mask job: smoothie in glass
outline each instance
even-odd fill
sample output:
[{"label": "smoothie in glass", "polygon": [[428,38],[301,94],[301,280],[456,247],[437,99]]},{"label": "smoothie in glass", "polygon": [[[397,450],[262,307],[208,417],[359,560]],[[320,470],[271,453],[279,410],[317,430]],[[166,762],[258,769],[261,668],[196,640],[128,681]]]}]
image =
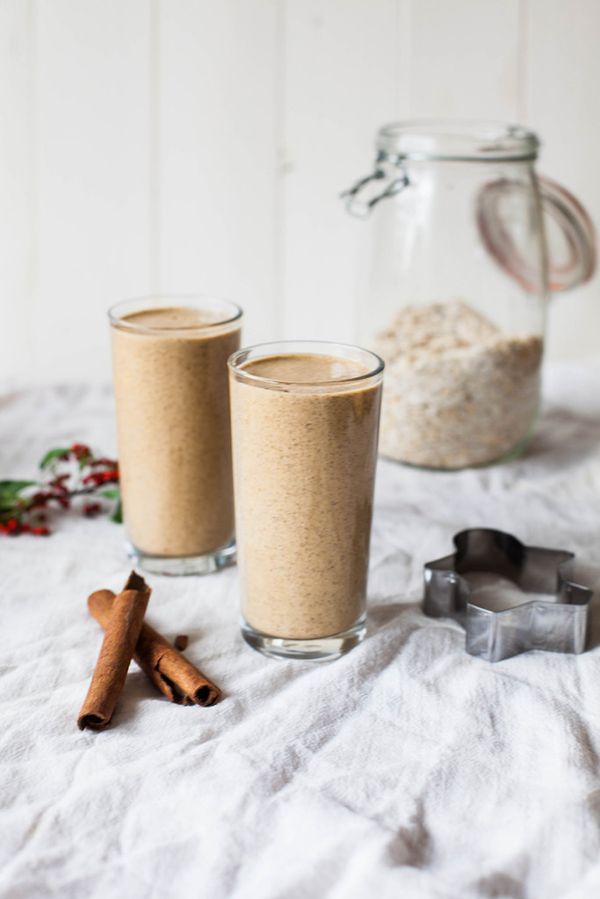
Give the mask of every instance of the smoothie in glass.
[{"label": "smoothie in glass", "polygon": [[309,658],[332,658],[360,642],[365,632],[367,578],[383,363],[376,355],[354,347],[316,342],[292,341],[241,350],[230,361],[232,420],[237,526],[244,638],[254,647],[268,654]]},{"label": "smoothie in glass", "polygon": [[110,310],[119,462],[124,519],[132,553],[146,570],[170,574],[206,573],[224,566],[234,554],[234,519],[227,358],[239,347],[242,312],[235,304],[210,298],[168,297],[125,301]]}]

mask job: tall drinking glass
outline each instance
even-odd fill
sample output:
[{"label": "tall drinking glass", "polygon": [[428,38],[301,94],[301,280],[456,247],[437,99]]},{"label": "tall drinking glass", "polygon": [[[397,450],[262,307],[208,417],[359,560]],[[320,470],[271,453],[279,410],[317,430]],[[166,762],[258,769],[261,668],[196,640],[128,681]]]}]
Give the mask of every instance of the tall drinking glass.
[{"label": "tall drinking glass", "polygon": [[166,574],[197,574],[213,572],[231,562],[235,552],[233,495],[227,359],[239,347],[242,312],[235,304],[213,298],[169,295],[147,297],[121,302],[109,311],[112,336],[114,388],[116,401],[119,462],[124,518],[131,555],[148,571]]},{"label": "tall drinking glass", "polygon": [[240,350],[229,360],[238,553],[242,588],[242,633],[249,645],[271,656],[323,659],[338,657],[363,639],[366,628],[366,591],[383,363],[375,354],[355,347],[325,342],[285,341]]}]

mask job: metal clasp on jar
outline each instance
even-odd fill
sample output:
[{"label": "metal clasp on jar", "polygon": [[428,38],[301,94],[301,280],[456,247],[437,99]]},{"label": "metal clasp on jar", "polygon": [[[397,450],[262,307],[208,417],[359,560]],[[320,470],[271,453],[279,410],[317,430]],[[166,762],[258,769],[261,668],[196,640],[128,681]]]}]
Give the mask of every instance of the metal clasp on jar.
[{"label": "metal clasp on jar", "polygon": [[[357,217],[366,218],[374,207],[383,199],[392,197],[398,194],[408,186],[410,182],[407,174],[397,160],[391,160],[388,154],[378,156],[375,169],[370,175],[359,180],[349,189],[345,191],[340,195],[345,201],[348,212]],[[389,180],[385,188],[367,199],[362,199],[358,196],[363,193],[364,189],[376,182],[384,181],[390,177],[381,165],[383,161],[399,166],[401,174]]]}]

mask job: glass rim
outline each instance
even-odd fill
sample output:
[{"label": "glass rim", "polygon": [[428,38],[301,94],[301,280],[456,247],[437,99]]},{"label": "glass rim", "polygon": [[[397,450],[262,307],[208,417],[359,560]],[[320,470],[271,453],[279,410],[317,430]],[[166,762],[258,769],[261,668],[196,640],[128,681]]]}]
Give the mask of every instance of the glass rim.
[{"label": "glass rim", "polygon": [[451,161],[516,161],[533,160],[537,158],[540,140],[533,131],[521,125],[492,120],[469,120],[433,119],[410,119],[389,123],[380,128],[377,134],[377,148],[381,159],[397,161],[401,159]]},{"label": "glass rim", "polygon": [[[384,360],[372,351],[356,345],[333,341],[302,339],[285,340],[264,342],[241,348],[231,355],[228,360],[228,367],[235,377],[260,387],[278,390],[297,389],[303,391],[317,390],[324,387],[337,387],[341,390],[348,385],[361,384],[382,375],[385,367]],[[372,360],[374,364],[363,374],[343,378],[325,379],[317,381],[292,381],[267,377],[249,372],[242,366],[241,362],[254,361],[277,355],[310,355],[309,347],[315,347],[330,351],[321,354],[335,356],[334,347],[342,358],[350,358],[350,354],[359,354]],[[250,355],[257,352],[253,359]]]},{"label": "glass rim", "polygon": [[[123,299],[109,307],[107,314],[111,326],[124,330],[142,334],[159,334],[181,332],[198,332],[211,331],[240,320],[244,314],[242,308],[231,300],[209,294],[193,293],[158,292]],[[146,310],[182,307],[191,308],[208,309],[211,303],[223,310],[224,317],[212,322],[190,325],[179,325],[175,327],[149,326],[127,321],[125,315]]]}]

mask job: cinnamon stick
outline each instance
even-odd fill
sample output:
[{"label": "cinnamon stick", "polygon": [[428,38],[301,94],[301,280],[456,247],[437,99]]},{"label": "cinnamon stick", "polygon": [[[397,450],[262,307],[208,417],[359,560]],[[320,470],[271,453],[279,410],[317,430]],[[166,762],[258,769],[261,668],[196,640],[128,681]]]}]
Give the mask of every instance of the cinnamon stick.
[{"label": "cinnamon stick", "polygon": [[[211,706],[217,702],[221,695],[220,689],[192,664],[160,634],[149,625],[144,622],[135,648],[134,657],[136,662],[155,686],[159,690],[171,701],[178,704],[189,705]],[[108,590],[99,590],[90,595],[88,602],[89,611],[98,623],[106,629],[111,621],[116,600],[114,593]]]},{"label": "cinnamon stick", "polygon": [[142,577],[132,572],[122,592],[113,598],[112,610],[91,682],[77,721],[79,728],[101,729],[109,724],[119,697],[124,685],[128,669],[142,626],[151,591]]}]

